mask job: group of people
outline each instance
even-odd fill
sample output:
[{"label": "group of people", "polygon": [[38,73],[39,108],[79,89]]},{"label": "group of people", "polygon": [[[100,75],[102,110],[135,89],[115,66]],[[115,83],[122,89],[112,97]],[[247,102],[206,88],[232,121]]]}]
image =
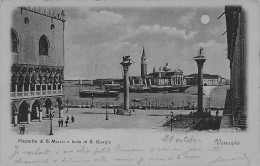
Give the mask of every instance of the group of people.
[{"label": "group of people", "polygon": [[[58,121],[59,127],[63,127],[63,122],[64,124],[63,119],[59,119]],[[66,127],[68,126],[69,121],[69,117],[68,115],[65,121]],[[71,118],[71,123],[74,123],[75,119],[72,115]]]},{"label": "group of people", "polygon": [[[211,115],[211,111],[209,110],[204,112],[207,113],[209,115]],[[219,114],[219,110],[216,111],[216,115],[218,118]],[[192,116],[194,113],[191,111],[189,115],[190,116]]]},{"label": "group of people", "polygon": [[20,134],[24,134],[25,130],[25,125],[21,125],[19,126]]}]

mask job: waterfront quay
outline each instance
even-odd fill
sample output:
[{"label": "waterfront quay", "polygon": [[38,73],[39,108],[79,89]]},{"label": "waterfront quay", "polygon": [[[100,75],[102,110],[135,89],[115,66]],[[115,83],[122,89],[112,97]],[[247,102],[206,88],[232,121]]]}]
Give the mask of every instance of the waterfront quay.
[{"label": "waterfront quay", "polygon": [[[196,102],[196,95],[191,95],[189,92],[185,93],[143,93],[130,93],[130,99],[135,98],[139,98],[145,102],[139,103],[135,103],[131,102],[130,106],[138,105],[149,105],[149,101],[151,102],[157,100],[157,104],[162,106],[174,104],[178,106],[179,103],[179,109],[175,108],[161,109],[135,109],[131,112],[131,116],[114,115],[114,108],[105,108],[104,105],[106,100],[108,101],[108,105],[111,104],[117,105],[123,102],[123,94],[119,94],[119,98],[93,98],[93,104],[95,107],[91,108],[87,108],[84,106],[92,104],[91,98],[79,98],[78,94],[78,90],[86,87],[81,87],[75,86],[72,88],[65,87],[64,91],[66,96],[70,96],[68,104],[70,107],[66,109],[66,103],[64,103],[65,107],[63,109],[63,121],[65,121],[68,115],[69,121],[67,128],[64,122],[63,127],[59,127],[58,120],[60,119],[58,114],[59,114],[58,108],[53,108],[54,116],[52,120],[52,125],[54,136],[55,133],[65,131],[71,129],[96,129],[100,128],[107,129],[144,129],[163,130],[170,131],[170,126],[165,125],[170,118],[171,112],[173,112],[174,116],[178,116],[181,114],[184,116],[189,115],[192,110],[183,110],[182,105],[186,105],[189,103]],[[35,133],[39,134],[48,135],[50,131],[50,118],[43,117],[43,121],[39,122],[37,118],[29,124],[25,122],[21,124],[26,126],[25,134],[31,134]],[[228,86],[217,86],[210,90],[211,102],[211,107],[220,108],[219,115],[221,118],[222,112],[221,108],[223,108],[225,103],[225,92]],[[189,130],[189,122],[185,121],[177,122],[173,125],[173,130],[185,129]],[[19,125],[12,128],[14,132],[19,133]],[[205,103],[205,107],[207,106],[208,96],[204,96]],[[211,110],[211,115],[216,116],[216,110]],[[76,120],[72,123],[71,119],[72,115]],[[108,120],[106,120],[106,110],[107,112]],[[76,108],[83,106],[85,108]],[[147,96],[148,100],[144,100]],[[188,91],[193,89],[189,88]]]},{"label": "waterfront quay", "polygon": [[[63,120],[65,121],[68,115],[69,119],[69,122],[67,126],[63,123],[63,127],[59,127],[58,120],[61,118],[58,118],[58,111],[53,111],[55,112],[54,117],[52,120],[52,130],[54,135],[60,132],[64,132],[71,129],[82,129],[80,130],[89,129],[100,129],[98,128],[105,129],[149,129],[163,131],[169,131],[171,128],[162,126],[169,120],[170,116],[170,112],[173,111],[174,115],[188,115],[190,112],[190,110],[145,110],[137,109],[129,116],[115,115],[113,109],[107,109],[108,116],[108,120],[106,120],[106,109],[94,108],[69,108],[68,112],[64,112]],[[25,125],[26,129],[24,134],[36,134],[49,135],[50,129],[50,118],[43,118],[43,122],[39,122],[34,119],[30,125],[25,123],[20,125]],[[12,128],[14,132],[19,133],[19,127],[17,126]],[[183,126],[178,126],[178,124],[175,124],[175,130],[179,129]],[[72,124],[71,117],[72,116],[76,119]],[[211,111],[212,115],[214,115],[216,111]]]},{"label": "waterfront quay", "polygon": [[[189,107],[187,106],[197,105],[197,95],[192,94],[197,91],[196,85],[186,89],[186,93],[163,93],[165,92],[157,93],[130,93],[130,108],[134,108],[149,107],[156,109],[168,108],[171,109],[183,109],[183,107]],[[84,90],[94,89],[98,88],[94,86],[69,84],[67,83],[64,88],[65,100],[64,104],[66,108],[68,104],[69,107],[92,107],[92,103],[94,108],[100,108],[105,107],[107,100],[108,107],[113,105],[117,106],[121,106],[124,101],[122,92],[117,98],[79,98],[79,91]],[[226,96],[226,92],[230,85],[225,85],[223,86],[204,86],[205,95],[203,96],[204,104],[204,108],[207,109],[208,107],[221,109],[224,108]],[[133,99],[139,99],[141,102],[134,102]]]}]

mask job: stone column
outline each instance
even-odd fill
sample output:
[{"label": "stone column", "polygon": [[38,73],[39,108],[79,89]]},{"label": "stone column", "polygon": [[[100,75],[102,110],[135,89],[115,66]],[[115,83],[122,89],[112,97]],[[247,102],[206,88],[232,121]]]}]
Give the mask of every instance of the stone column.
[{"label": "stone column", "polygon": [[51,85],[51,94],[53,94],[53,82]]},{"label": "stone column", "polygon": [[15,97],[17,97],[17,93],[18,89],[17,84],[15,84]]},{"label": "stone column", "polygon": [[40,84],[40,94],[42,97],[42,84]]},{"label": "stone column", "polygon": [[60,84],[61,88],[61,94],[63,94],[63,84],[62,83]]},{"label": "stone column", "polygon": [[31,114],[32,113],[28,112],[27,117],[27,124],[30,124],[31,118]]},{"label": "stone column", "polygon": [[14,126],[17,126],[18,122],[18,118],[17,114],[14,114],[14,118],[13,116],[14,120]]},{"label": "stone column", "polygon": [[42,114],[42,110],[39,110],[39,122],[43,121],[42,120],[42,116],[43,118]]},{"label": "stone column", "polygon": [[123,58],[123,62],[119,63],[123,66],[124,76],[124,110],[125,112],[129,112],[129,78],[128,73],[129,67],[132,63],[130,61],[126,60]]},{"label": "stone column", "polygon": [[31,86],[29,82],[28,89],[28,96],[31,96]]},{"label": "stone column", "polygon": [[22,85],[22,97],[24,97],[24,82]]},{"label": "stone column", "polygon": [[129,108],[129,89],[128,74],[128,70],[124,70],[124,88],[125,86],[124,93],[124,110],[127,110],[128,112]]},{"label": "stone column", "polygon": [[198,112],[199,114],[203,113],[203,65],[206,60],[204,56],[198,55],[200,56],[194,57],[194,59],[197,63],[198,69]]}]

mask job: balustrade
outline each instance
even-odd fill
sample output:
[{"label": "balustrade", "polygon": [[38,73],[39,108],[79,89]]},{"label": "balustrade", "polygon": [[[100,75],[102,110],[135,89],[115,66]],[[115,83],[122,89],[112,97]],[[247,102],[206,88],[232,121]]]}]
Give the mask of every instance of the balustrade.
[{"label": "balustrade", "polygon": [[[39,85],[38,83],[38,90],[36,85],[32,88],[31,87],[30,84],[27,91],[25,91],[25,88],[23,84],[22,87],[22,91],[18,91],[17,85],[15,85],[15,92],[10,92],[10,97],[13,98],[33,97],[42,96],[59,95],[63,94],[62,93],[62,84],[51,85],[51,89],[49,91],[48,89],[48,85],[44,84]],[[42,88],[45,86],[45,89]],[[55,85],[55,89],[53,88]],[[30,90],[32,89],[33,89],[34,90]]]}]

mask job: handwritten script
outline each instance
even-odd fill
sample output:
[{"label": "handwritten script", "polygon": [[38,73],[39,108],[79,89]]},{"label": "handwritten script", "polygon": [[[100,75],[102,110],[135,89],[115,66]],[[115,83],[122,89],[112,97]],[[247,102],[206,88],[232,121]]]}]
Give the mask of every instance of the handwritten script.
[{"label": "handwritten script", "polygon": [[[11,147],[11,152],[8,156],[8,160],[14,164],[24,164],[28,165],[43,164],[62,164],[85,163],[103,165],[107,163],[119,165],[121,164],[138,165],[161,164],[163,165],[171,163],[181,164],[182,163],[189,163],[193,164],[202,162],[203,165],[230,165],[227,163],[243,163],[246,165],[251,162],[245,153],[226,155],[220,155],[224,145],[216,143],[213,139],[211,146],[203,146],[203,141],[193,136],[176,137],[172,135],[167,134],[157,142],[159,143],[148,146],[139,146],[132,144],[113,143],[112,141],[101,141],[85,140],[79,140],[75,142],[74,140],[64,140],[60,141],[56,140],[36,140],[32,141],[20,140],[16,144]],[[29,144],[34,146],[26,146]],[[56,146],[48,146],[51,144]]]}]

